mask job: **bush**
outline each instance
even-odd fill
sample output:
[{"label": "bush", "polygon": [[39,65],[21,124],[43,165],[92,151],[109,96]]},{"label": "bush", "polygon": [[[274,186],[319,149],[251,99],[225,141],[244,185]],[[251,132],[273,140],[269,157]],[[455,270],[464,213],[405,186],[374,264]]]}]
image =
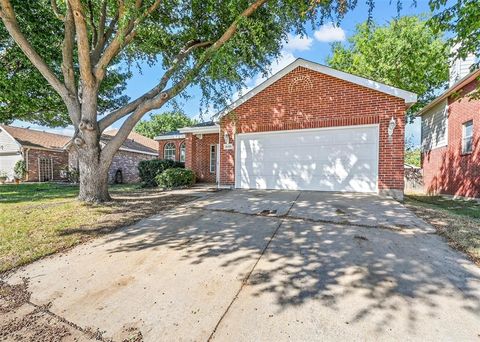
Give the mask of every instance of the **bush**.
[{"label": "bush", "polygon": [[194,184],[196,179],[195,175],[193,171],[189,169],[179,168],[171,168],[156,176],[156,181],[159,187],[166,188],[171,188],[185,186],[190,186]]},{"label": "bush", "polygon": [[184,168],[184,163],[167,160],[154,159],[150,160],[142,161],[138,164],[139,176],[142,181],[142,185],[145,187],[154,187],[158,185],[156,181],[155,177],[163,172],[168,169],[175,168]]},{"label": "bush", "polygon": [[18,160],[14,166],[14,173],[16,178],[19,179],[24,179],[27,173],[26,163],[25,160],[21,159],[23,160]]}]

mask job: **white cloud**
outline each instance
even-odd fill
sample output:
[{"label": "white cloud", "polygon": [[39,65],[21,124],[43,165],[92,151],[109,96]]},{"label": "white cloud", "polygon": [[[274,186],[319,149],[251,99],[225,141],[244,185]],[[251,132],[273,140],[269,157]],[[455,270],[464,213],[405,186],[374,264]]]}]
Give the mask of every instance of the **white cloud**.
[{"label": "white cloud", "polygon": [[294,51],[306,51],[310,49],[313,42],[313,39],[307,36],[293,35],[289,33],[287,37],[287,39],[283,46],[284,50],[293,52]]},{"label": "white cloud", "polygon": [[329,24],[322,25],[319,29],[314,32],[314,35],[315,39],[321,42],[327,42],[344,41],[346,38],[345,32],[341,27],[337,26],[336,26],[332,23],[327,23]]}]

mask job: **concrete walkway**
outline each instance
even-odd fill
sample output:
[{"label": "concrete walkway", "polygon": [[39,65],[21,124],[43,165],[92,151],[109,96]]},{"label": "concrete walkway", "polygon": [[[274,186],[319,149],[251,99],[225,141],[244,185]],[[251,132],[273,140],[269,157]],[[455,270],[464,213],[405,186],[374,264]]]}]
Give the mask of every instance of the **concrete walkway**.
[{"label": "concrete walkway", "polygon": [[[65,338],[84,340],[94,338],[119,340],[142,336],[145,341],[192,341],[339,340],[448,340],[477,341],[480,337],[480,270],[461,254],[453,250],[426,224],[397,202],[371,195],[309,192],[241,191],[214,192],[200,199],[64,253],[33,263],[8,276],[8,284],[20,284],[23,278],[28,279],[29,301],[0,319],[0,327],[10,320],[24,317],[37,309],[49,317],[49,325],[66,326],[72,333]],[[46,320],[43,316],[38,324]]]}]

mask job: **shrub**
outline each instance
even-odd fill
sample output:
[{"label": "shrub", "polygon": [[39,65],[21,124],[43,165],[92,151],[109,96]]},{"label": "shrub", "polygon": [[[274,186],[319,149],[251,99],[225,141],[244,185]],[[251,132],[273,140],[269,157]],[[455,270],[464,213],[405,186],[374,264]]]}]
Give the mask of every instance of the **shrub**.
[{"label": "shrub", "polygon": [[158,185],[156,181],[155,177],[163,172],[168,169],[175,168],[184,168],[184,163],[167,160],[154,159],[150,160],[142,161],[138,164],[139,176],[141,180],[144,187],[154,187]]},{"label": "shrub", "polygon": [[194,184],[196,179],[195,175],[193,171],[189,169],[179,168],[171,168],[156,176],[156,181],[159,187],[166,188],[171,188],[185,186],[190,186]]},{"label": "shrub", "polygon": [[18,160],[14,166],[14,173],[16,178],[19,179],[24,179],[27,173],[26,163],[25,160],[21,159],[23,160]]}]

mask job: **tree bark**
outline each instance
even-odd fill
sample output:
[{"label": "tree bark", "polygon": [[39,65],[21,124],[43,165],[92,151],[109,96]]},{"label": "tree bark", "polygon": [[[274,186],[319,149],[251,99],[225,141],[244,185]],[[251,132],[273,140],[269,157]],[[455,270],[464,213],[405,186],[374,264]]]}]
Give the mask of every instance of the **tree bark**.
[{"label": "tree bark", "polygon": [[78,151],[80,179],[79,199],[86,202],[97,203],[103,202],[111,200],[108,189],[108,172],[112,159],[113,158],[102,158],[98,134],[96,131],[91,131],[90,135],[97,135],[96,144],[90,136],[89,142],[81,141],[81,146],[78,146]]}]

